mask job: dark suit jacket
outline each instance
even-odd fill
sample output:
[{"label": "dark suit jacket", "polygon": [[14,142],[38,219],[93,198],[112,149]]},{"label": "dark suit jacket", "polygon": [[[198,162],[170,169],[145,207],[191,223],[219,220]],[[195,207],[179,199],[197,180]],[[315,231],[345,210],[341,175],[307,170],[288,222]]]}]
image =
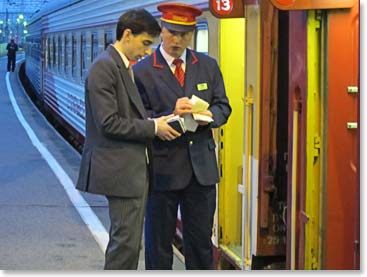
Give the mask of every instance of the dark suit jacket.
[{"label": "dark suit jacket", "polygon": [[141,197],[147,183],[147,171],[146,148],[155,135],[154,121],[146,120],[146,112],[136,87],[131,78],[117,50],[110,45],[104,52],[100,54],[89,70],[85,85],[86,123],[86,137],[77,185],[77,189],[93,193],[111,196],[130,197]]},{"label": "dark suit jacket", "polygon": [[6,48],[8,51],[7,55],[10,57],[15,57],[16,55],[16,51],[18,51],[18,46],[15,42],[12,42],[8,43]]},{"label": "dark suit jacket", "polygon": [[134,70],[135,80],[149,117],[156,117],[173,113],[178,98],[186,96],[190,98],[194,94],[210,103],[209,109],[213,114],[214,122],[206,126],[199,126],[196,132],[187,132],[178,139],[171,141],[162,141],[157,138],[153,141],[154,169],[154,190],[172,190],[181,189],[188,185],[193,173],[201,185],[213,185],[219,181],[219,177],[215,151],[215,144],[211,129],[225,124],[231,112],[231,108],[226,95],[222,76],[216,61],[209,56],[187,49],[185,80],[184,88],[181,87],[160,52],[158,47],[155,52],[135,65]]}]

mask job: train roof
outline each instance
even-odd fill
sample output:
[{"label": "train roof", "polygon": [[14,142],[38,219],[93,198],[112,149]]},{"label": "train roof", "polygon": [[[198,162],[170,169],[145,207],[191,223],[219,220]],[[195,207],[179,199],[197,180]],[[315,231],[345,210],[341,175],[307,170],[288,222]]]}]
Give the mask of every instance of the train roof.
[{"label": "train roof", "polygon": [[79,2],[84,1],[82,0],[59,0],[55,1],[52,1],[48,2],[44,5],[43,5],[41,9],[35,11],[35,12],[30,18],[30,24],[35,21],[36,21],[43,16],[51,13],[58,10],[68,6],[70,6]]},{"label": "train roof", "polygon": [[[88,0],[55,0],[47,3],[39,10],[34,13],[30,18],[29,25],[31,25],[37,22],[42,18],[54,13],[56,14],[58,11],[70,7],[79,3],[81,4]],[[145,0],[144,2],[133,0],[121,1],[113,0],[110,5],[115,5],[109,11],[104,10],[107,16],[105,17],[106,21],[112,15],[114,11],[121,11],[123,6],[127,9],[136,8],[145,8],[155,16],[161,13],[156,10],[156,5],[162,1],[152,0]],[[208,0],[186,0],[185,3],[190,4],[196,5],[200,8],[206,9],[208,5]],[[91,5],[100,2],[95,0],[90,0]],[[48,26],[50,25],[52,20],[53,20],[51,16]],[[118,1],[119,5],[115,6]],[[117,21],[117,18],[113,20]],[[170,2],[169,0],[165,2]],[[88,4],[90,2],[85,2]],[[98,21],[96,18],[96,22]]]}]

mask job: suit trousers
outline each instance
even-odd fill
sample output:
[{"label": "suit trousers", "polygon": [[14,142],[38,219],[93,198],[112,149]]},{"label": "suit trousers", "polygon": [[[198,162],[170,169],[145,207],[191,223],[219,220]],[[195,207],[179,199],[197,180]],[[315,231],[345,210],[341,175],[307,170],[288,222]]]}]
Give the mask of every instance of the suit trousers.
[{"label": "suit trousers", "polygon": [[211,238],[212,234],[213,220],[216,204],[216,185],[203,186],[198,183],[194,175],[188,186],[182,190],[170,191],[154,191],[149,195],[147,203],[147,209],[145,221],[145,265],[146,269],[168,270],[172,269],[173,257],[173,251],[172,246],[176,229],[178,205],[180,207],[182,224],[183,228],[183,245],[186,269],[194,270],[213,269],[213,247]]},{"label": "suit trousers", "polygon": [[105,264],[104,269],[109,270],[136,270],[138,266],[140,247],[141,249],[142,235],[143,229],[144,215],[148,190],[148,183],[146,189],[142,197],[138,198],[134,198],[114,197],[106,196],[109,204],[110,227],[109,234],[109,240],[105,254]]}]

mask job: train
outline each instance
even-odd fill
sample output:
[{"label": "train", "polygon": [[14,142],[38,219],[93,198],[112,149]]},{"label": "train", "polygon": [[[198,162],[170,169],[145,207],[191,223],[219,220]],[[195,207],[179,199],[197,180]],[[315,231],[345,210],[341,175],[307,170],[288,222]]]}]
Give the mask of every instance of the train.
[{"label": "train", "polygon": [[[217,186],[217,208],[214,221],[213,238],[216,268],[252,270],[258,269],[323,270],[360,270],[360,159],[359,154],[360,121],[359,0],[325,1],[285,0],[188,0],[182,3],[195,5],[205,11],[198,19],[194,36],[190,47],[213,57],[217,60],[223,75],[227,93],[232,109],[232,114],[226,125],[213,131],[216,139],[220,181]],[[82,146],[84,142],[85,127],[84,82],[89,67],[97,55],[115,40],[115,28],[118,17],[128,9],[145,8],[159,19],[160,15],[156,8],[159,3],[178,1],[92,0],[59,0],[49,2],[38,12],[33,15],[28,26],[28,35],[24,44],[25,60],[23,65],[25,77],[42,109]],[[178,215],[177,236],[180,240],[180,215]]]}]

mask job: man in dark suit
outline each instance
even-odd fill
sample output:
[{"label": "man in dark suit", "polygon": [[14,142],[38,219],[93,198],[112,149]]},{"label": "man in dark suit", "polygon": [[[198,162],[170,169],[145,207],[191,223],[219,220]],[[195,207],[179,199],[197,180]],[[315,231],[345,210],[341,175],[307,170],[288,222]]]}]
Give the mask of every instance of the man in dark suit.
[{"label": "man in dark suit", "polygon": [[147,209],[145,223],[145,259],[146,269],[171,269],[173,258],[172,245],[176,228],[177,211],[179,204],[182,218],[185,262],[187,269],[213,269],[212,243],[211,239],[214,213],[216,204],[216,184],[219,178],[212,128],[216,128],[226,123],[231,111],[222,76],[216,61],[208,56],[186,48],[191,41],[196,23],[196,17],[202,13],[200,9],[190,5],[174,3],[164,3],[157,7],[162,13],[161,21],[162,27],[161,37],[163,42],[152,55],[137,63],[134,67],[136,82],[149,116],[154,117],[171,114],[183,116],[193,112],[192,105],[189,99],[193,94],[206,101],[210,104],[209,108],[201,113],[212,118],[214,122],[199,121],[199,127],[193,132],[188,131],[176,140],[166,141],[155,139],[153,145],[154,189],[148,197]]},{"label": "man in dark suit", "polygon": [[7,51],[8,60],[7,65],[7,69],[8,73],[10,71],[14,72],[15,68],[16,58],[16,53],[18,50],[18,45],[15,43],[14,38],[11,38],[10,42],[8,43],[6,48],[8,52]]},{"label": "man in dark suit", "polygon": [[134,83],[134,79],[129,61],[136,61],[146,55],[151,53],[151,45],[160,32],[160,28],[157,22],[151,14],[144,10],[131,10],[122,15],[119,19],[116,30],[116,42],[99,55],[89,70],[85,85],[86,121],[86,138],[82,158],[77,188],[82,191],[105,195],[108,199],[110,222],[109,240],[105,255],[105,269],[137,269],[138,263],[147,193],[149,185],[148,158],[149,143],[156,136],[163,140],[171,140],[180,135],[166,123],[167,117],[162,117],[152,120],[147,119],[147,115],[137,89]]}]

